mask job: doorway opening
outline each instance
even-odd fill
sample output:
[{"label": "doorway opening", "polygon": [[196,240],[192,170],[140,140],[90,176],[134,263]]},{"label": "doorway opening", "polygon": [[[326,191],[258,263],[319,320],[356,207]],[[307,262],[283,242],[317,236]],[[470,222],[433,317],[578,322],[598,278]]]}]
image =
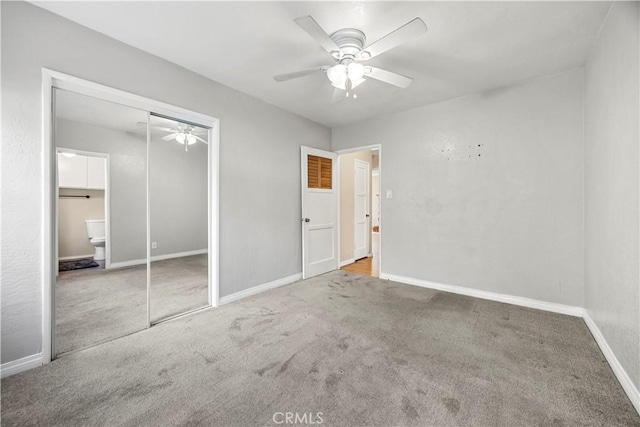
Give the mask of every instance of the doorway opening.
[{"label": "doorway opening", "polygon": [[380,146],[372,146],[338,152],[339,196],[339,253],[340,269],[348,272],[376,277],[380,275],[380,234],[381,230],[380,215]]},{"label": "doorway opening", "polygon": [[109,154],[90,152],[67,148],[56,147],[58,176],[57,195],[58,202],[57,221],[58,243],[57,247],[58,273],[84,269],[90,271],[110,268],[110,251],[108,234],[109,228]]}]

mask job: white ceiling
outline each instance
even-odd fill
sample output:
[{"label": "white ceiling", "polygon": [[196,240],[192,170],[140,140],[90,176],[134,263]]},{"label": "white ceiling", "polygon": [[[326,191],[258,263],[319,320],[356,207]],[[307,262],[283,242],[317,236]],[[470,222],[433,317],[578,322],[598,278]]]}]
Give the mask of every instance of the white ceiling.
[{"label": "white ceiling", "polygon": [[[39,6],[267,102],[331,127],[392,113],[467,94],[503,86],[582,65],[586,59],[611,2],[353,2],[264,2],[34,2]],[[303,15],[312,15],[328,33],[347,27],[355,27],[365,32],[369,44],[416,17],[422,18],[430,29],[427,33],[368,62],[372,65],[413,77],[413,85],[404,90],[370,79],[358,88],[358,99],[331,105],[332,89],[325,75],[320,74],[280,83],[273,81],[274,75],[332,63],[331,57],[292,20]]]}]

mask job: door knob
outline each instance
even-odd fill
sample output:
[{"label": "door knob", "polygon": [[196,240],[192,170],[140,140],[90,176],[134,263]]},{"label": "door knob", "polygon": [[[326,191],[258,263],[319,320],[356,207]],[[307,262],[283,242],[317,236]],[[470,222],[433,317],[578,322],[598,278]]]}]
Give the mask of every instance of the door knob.
[{"label": "door knob", "polygon": [[311,221],[310,220],[309,218],[304,218],[303,221],[307,223]]}]

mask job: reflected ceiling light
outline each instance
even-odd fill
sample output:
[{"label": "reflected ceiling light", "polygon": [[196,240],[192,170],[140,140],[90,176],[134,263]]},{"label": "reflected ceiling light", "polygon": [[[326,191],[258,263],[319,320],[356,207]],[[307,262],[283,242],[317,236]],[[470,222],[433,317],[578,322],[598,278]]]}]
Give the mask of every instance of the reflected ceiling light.
[{"label": "reflected ceiling light", "polygon": [[180,133],[175,135],[175,140],[181,144],[185,144],[190,145],[195,144],[197,141],[196,136],[186,133]]},{"label": "reflected ceiling light", "polygon": [[[175,127],[168,127],[151,125],[152,128],[163,132],[169,132],[169,134],[162,137],[161,139],[165,141],[175,141],[185,146],[185,151],[188,151],[188,146],[194,144],[199,141],[205,144],[208,144],[207,140],[198,135],[206,136],[206,129],[194,126],[184,123],[177,123]],[[138,126],[147,126],[147,122],[138,122]]]},{"label": "reflected ceiling light", "polygon": [[66,157],[69,158],[75,157],[76,155],[75,153],[67,152],[62,152],[61,154]]}]

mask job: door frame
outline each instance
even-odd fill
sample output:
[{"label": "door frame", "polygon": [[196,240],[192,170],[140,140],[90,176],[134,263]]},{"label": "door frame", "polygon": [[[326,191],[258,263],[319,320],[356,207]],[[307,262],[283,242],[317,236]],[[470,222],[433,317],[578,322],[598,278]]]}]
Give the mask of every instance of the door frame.
[{"label": "door frame", "polygon": [[[106,163],[105,165],[106,171],[104,196],[105,196],[104,210],[105,226],[105,235],[106,239],[105,244],[105,269],[109,269],[111,265],[111,243],[110,212],[110,154],[80,150],[62,147],[54,147],[56,151],[56,166],[57,164],[57,153],[72,153],[84,156],[98,158],[104,158]],[[55,237],[56,241],[55,252],[55,259],[59,259],[58,246],[58,231],[59,213],[57,208],[54,214],[55,214]],[[54,177],[55,181],[56,192],[55,196],[57,201],[59,198],[59,188],[56,174]],[[58,207],[58,202],[56,202],[56,207]]]},{"label": "door frame", "polygon": [[[55,357],[55,287],[57,268],[57,258],[54,264],[54,255],[57,255],[57,220],[56,216],[57,208],[57,160],[54,136],[55,130],[54,89],[61,89],[145,111],[149,117],[150,112],[199,124],[209,128],[208,161],[208,214],[209,220],[208,229],[208,297],[209,307],[217,307],[219,303],[219,166],[220,120],[214,117],[124,91],[43,67],[42,72],[42,150],[43,154],[42,169],[43,176],[42,199],[42,210],[43,214],[42,229],[43,240],[42,259],[42,364],[49,364]],[[147,252],[149,255],[149,232],[147,226]],[[148,304],[147,302],[147,327],[150,327]],[[149,212],[147,199],[147,216]]]},{"label": "door frame", "polygon": [[[382,194],[382,170],[383,164],[382,157],[382,144],[372,144],[369,145],[333,151],[338,154],[337,167],[339,172],[341,169],[341,155],[370,150],[377,149],[378,153],[378,162],[379,180],[380,194]],[[381,276],[383,275],[382,264],[382,231],[379,231],[378,234],[378,252],[379,274]],[[337,199],[338,219],[338,239],[341,235],[340,202],[340,198],[339,195]],[[382,230],[383,209],[382,196],[379,211],[379,229]],[[338,196],[340,193],[340,187],[341,173],[338,172],[337,177],[337,184]],[[338,245],[338,256],[339,268],[342,267],[341,262],[340,245]]]},{"label": "door frame", "polygon": [[[368,232],[366,239],[367,241],[367,252],[365,257],[371,257],[372,253],[371,247],[372,243],[371,234],[372,233],[371,226],[371,210],[369,207],[372,202],[371,199],[371,179],[372,175],[371,168],[371,163],[369,163],[359,159],[354,159],[354,176],[355,174],[356,165],[359,163],[366,165],[366,169],[367,173],[366,178],[366,191],[367,199],[366,216],[368,224],[367,228]],[[362,259],[363,257],[357,257],[355,252],[357,220],[355,217],[355,203],[357,200],[357,196],[355,190],[355,180],[354,182],[354,234],[353,238],[354,246],[354,260]]]}]

